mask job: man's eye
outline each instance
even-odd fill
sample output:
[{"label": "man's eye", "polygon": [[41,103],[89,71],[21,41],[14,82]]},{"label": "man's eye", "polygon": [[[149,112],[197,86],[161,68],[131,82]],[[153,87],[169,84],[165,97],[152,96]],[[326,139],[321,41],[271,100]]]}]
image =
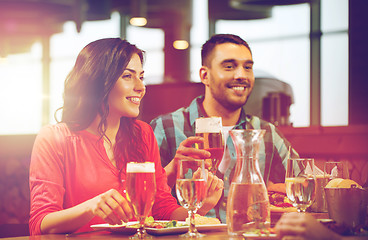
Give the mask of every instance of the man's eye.
[{"label": "man's eye", "polygon": [[251,70],[253,67],[252,65],[248,66],[245,66],[245,69]]},{"label": "man's eye", "polygon": [[227,69],[232,69],[235,67],[231,64],[229,65],[224,65],[224,68]]}]

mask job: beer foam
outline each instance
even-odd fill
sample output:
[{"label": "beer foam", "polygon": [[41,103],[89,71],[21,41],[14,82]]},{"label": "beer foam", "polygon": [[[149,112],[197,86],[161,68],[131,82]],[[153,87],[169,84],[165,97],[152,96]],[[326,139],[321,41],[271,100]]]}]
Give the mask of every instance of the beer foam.
[{"label": "beer foam", "polygon": [[221,132],[222,128],[222,118],[220,117],[209,117],[207,118],[200,118],[196,119],[196,133],[217,133]]},{"label": "beer foam", "polygon": [[134,162],[131,162],[127,163],[127,168],[126,172],[133,173],[154,173],[155,171],[155,166],[153,162],[148,162],[140,163]]}]

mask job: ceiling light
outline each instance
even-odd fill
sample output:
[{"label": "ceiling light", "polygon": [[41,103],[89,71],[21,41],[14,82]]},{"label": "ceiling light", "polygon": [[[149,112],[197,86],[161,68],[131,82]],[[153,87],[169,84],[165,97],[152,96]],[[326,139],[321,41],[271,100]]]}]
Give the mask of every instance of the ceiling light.
[{"label": "ceiling light", "polygon": [[130,22],[131,25],[141,27],[141,26],[145,26],[147,23],[147,19],[143,17],[132,17],[129,22]]},{"label": "ceiling light", "polygon": [[182,50],[186,49],[190,46],[189,45],[188,41],[184,40],[176,40],[173,42],[173,46],[175,49]]}]

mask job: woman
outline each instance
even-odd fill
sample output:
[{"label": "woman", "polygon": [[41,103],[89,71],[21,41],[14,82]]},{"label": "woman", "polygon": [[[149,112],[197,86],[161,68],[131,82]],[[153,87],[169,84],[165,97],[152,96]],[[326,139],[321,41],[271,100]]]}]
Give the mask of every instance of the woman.
[{"label": "woman", "polygon": [[[44,127],[36,138],[32,154],[30,172],[31,207],[30,216],[30,235],[53,233],[66,233],[89,230],[90,225],[98,223],[120,224],[122,220],[126,222],[133,218],[133,212],[124,194],[125,171],[126,163],[132,161],[137,162],[154,161],[157,187],[157,192],[151,215],[156,219],[170,219],[185,220],[188,211],[178,205],[175,198],[170,195],[166,174],[161,165],[158,147],[152,130],[149,125],[136,119],[139,113],[140,102],[145,93],[145,86],[143,80],[143,51],[126,41],[118,38],[96,40],[89,44],[81,51],[71,72],[65,81],[64,103],[61,123]],[[216,204],[221,195],[223,182],[212,175],[208,177],[208,197],[199,213],[204,214]]]}]

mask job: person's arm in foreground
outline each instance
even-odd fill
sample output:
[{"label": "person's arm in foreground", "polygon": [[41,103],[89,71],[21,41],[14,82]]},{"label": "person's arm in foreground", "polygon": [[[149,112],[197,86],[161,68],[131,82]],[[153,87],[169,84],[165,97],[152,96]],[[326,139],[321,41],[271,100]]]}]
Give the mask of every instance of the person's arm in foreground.
[{"label": "person's arm in foreground", "polygon": [[346,237],[338,234],[329,229],[319,222],[311,215],[307,213],[302,213],[292,212],[283,214],[279,221],[277,223],[275,227],[277,234],[280,239],[297,239],[320,240],[347,240],[362,239],[358,237],[350,236]]}]

